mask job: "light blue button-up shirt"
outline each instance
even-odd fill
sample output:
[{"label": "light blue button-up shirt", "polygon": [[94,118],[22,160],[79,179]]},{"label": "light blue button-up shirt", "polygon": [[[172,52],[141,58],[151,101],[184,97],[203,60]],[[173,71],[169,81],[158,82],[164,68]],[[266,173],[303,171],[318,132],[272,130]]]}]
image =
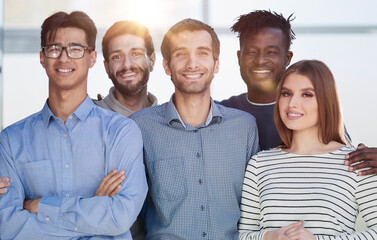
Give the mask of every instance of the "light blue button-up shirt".
[{"label": "light blue button-up shirt", "polygon": [[[46,103],[42,111],[32,115],[10,126],[2,131],[0,137],[0,176],[9,177],[12,185],[8,188],[8,192],[0,198],[0,239],[100,239],[132,239],[129,229],[136,218],[143,204],[147,191],[147,187],[142,152],[142,140],[140,130],[134,122],[119,114],[97,107],[88,96],[83,103],[71,114],[65,122],[54,116]],[[119,192],[113,197],[95,197],[94,194],[104,176],[115,168],[125,171],[125,179]],[[22,208],[24,199],[41,198],[38,208],[38,214],[30,213]]]},{"label": "light blue button-up shirt", "polygon": [[240,200],[245,168],[251,156],[258,152],[259,148],[256,123],[253,116],[240,110],[226,108],[211,101],[211,110],[206,122],[196,127],[191,126],[182,121],[171,99],[168,103],[158,106],[145,109],[135,113],[131,116],[141,129],[144,141],[144,157],[148,172],[148,183],[150,188],[142,214],[144,219],[147,235],[146,239],[162,239],[166,240],[187,239],[205,239],[222,240],[237,239],[238,235],[237,224],[240,217]]}]

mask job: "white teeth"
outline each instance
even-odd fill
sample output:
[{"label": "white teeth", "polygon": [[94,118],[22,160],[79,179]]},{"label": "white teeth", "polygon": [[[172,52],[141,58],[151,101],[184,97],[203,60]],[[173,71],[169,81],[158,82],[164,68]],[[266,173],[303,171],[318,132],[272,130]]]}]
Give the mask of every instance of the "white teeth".
[{"label": "white teeth", "polygon": [[133,71],[132,73],[128,73],[122,74],[122,77],[130,77],[136,75]]},{"label": "white teeth", "polygon": [[202,75],[198,74],[193,74],[195,75],[189,74],[184,75],[188,78],[193,78],[191,79],[198,78]]},{"label": "white teeth", "polygon": [[272,71],[268,70],[255,70],[252,72],[262,74],[266,73],[270,73]]},{"label": "white teeth", "polygon": [[58,69],[58,71],[64,73],[71,72],[74,70],[70,69]]},{"label": "white teeth", "polygon": [[303,115],[301,114],[293,113],[289,113],[288,115],[294,117],[299,117]]}]

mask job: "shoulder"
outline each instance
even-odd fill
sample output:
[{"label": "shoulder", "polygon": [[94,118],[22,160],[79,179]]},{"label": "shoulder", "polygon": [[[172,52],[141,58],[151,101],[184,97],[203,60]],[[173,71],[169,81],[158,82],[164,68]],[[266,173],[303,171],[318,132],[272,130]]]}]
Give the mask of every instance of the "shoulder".
[{"label": "shoulder", "polygon": [[224,106],[236,108],[245,101],[247,92],[236,96],[233,96],[228,99],[222,100],[224,101],[218,102],[218,103]]},{"label": "shoulder", "polygon": [[135,122],[131,119],[124,116],[123,115],[113,111],[98,106],[94,106],[93,109],[93,117],[96,117],[101,119],[104,128],[108,130],[117,131],[115,132],[123,131],[127,131],[134,130],[138,131],[139,129]]},{"label": "shoulder", "polygon": [[130,118],[137,122],[144,121],[142,120],[147,121],[152,119],[159,118],[163,117],[165,112],[166,106],[167,103],[164,103],[164,104],[156,106],[148,107],[134,113],[130,116]]},{"label": "shoulder", "polygon": [[234,121],[249,122],[252,124],[256,124],[255,121],[256,123],[255,117],[249,113],[241,110],[229,107],[224,106],[220,104],[218,104],[216,105],[226,121]]},{"label": "shoulder", "polygon": [[29,131],[33,129],[35,130],[43,126],[43,121],[42,112],[40,111],[29,116],[10,125],[1,131],[2,135],[7,133],[12,132],[26,133],[26,131]]}]

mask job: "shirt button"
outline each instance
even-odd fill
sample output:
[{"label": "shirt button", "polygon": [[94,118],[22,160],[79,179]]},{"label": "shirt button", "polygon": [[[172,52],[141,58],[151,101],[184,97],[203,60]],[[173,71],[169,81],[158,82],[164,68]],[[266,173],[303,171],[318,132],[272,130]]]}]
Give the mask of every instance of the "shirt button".
[{"label": "shirt button", "polygon": [[64,196],[69,197],[70,197],[70,194],[67,194]]},{"label": "shirt button", "polygon": [[205,209],[203,205],[202,204],[200,208],[202,212],[203,210],[204,212],[204,208]]},{"label": "shirt button", "polygon": [[50,218],[48,217],[45,218],[46,221],[50,221]]},{"label": "shirt button", "polygon": [[200,153],[197,153],[196,156],[198,158],[200,158],[201,154],[200,156]]},{"label": "shirt button", "polygon": [[203,183],[202,179],[199,179],[199,184],[202,184]]},{"label": "shirt button", "polygon": [[202,234],[202,237],[206,237],[206,233],[204,231]]},{"label": "shirt button", "polygon": [[71,116],[69,116],[70,121],[73,117],[72,114]]},{"label": "shirt button", "polygon": [[195,133],[199,132],[197,131],[199,130],[194,130]]},{"label": "shirt button", "polygon": [[71,165],[67,164],[66,163],[65,168],[69,168],[70,166]]},{"label": "shirt button", "polygon": [[74,230],[77,231],[78,229],[79,228],[75,227]]},{"label": "shirt button", "polygon": [[69,134],[64,134],[64,137],[67,137],[68,135]]}]

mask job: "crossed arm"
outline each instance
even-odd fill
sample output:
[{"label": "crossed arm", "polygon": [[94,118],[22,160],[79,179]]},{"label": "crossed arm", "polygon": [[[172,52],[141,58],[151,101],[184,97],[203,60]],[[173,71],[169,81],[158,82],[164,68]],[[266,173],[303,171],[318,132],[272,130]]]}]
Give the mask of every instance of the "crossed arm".
[{"label": "crossed arm", "polygon": [[[103,178],[101,182],[94,195],[95,196],[105,196],[112,197],[117,194],[121,187],[121,183],[124,181],[125,177],[125,172],[123,171],[119,171],[119,173],[117,169],[112,170],[108,175]],[[24,203],[23,208],[31,213],[38,213],[38,206],[40,199],[41,198],[36,198],[38,199],[33,199],[25,200]],[[5,179],[4,184],[8,183],[10,182]]]},{"label": "crossed arm", "polygon": [[[143,161],[142,142],[140,130],[134,129],[116,138],[115,143],[111,145],[113,151],[108,151],[107,165],[108,169],[120,168],[125,170],[119,172],[115,170],[111,172],[101,181],[100,185],[91,197],[74,196],[70,197],[63,197],[52,194],[38,199],[30,199],[25,202],[25,192],[23,183],[17,168],[10,154],[10,142],[6,141],[6,137],[0,139],[0,176],[7,176],[11,181],[8,191],[0,199],[0,239],[40,239],[49,235],[52,239],[64,237],[73,238],[84,236],[117,236],[127,232],[136,218],[143,204],[147,191],[147,186]],[[131,134],[132,141],[127,140],[131,138],[126,134]],[[124,158],[130,159],[125,162]]]}]

